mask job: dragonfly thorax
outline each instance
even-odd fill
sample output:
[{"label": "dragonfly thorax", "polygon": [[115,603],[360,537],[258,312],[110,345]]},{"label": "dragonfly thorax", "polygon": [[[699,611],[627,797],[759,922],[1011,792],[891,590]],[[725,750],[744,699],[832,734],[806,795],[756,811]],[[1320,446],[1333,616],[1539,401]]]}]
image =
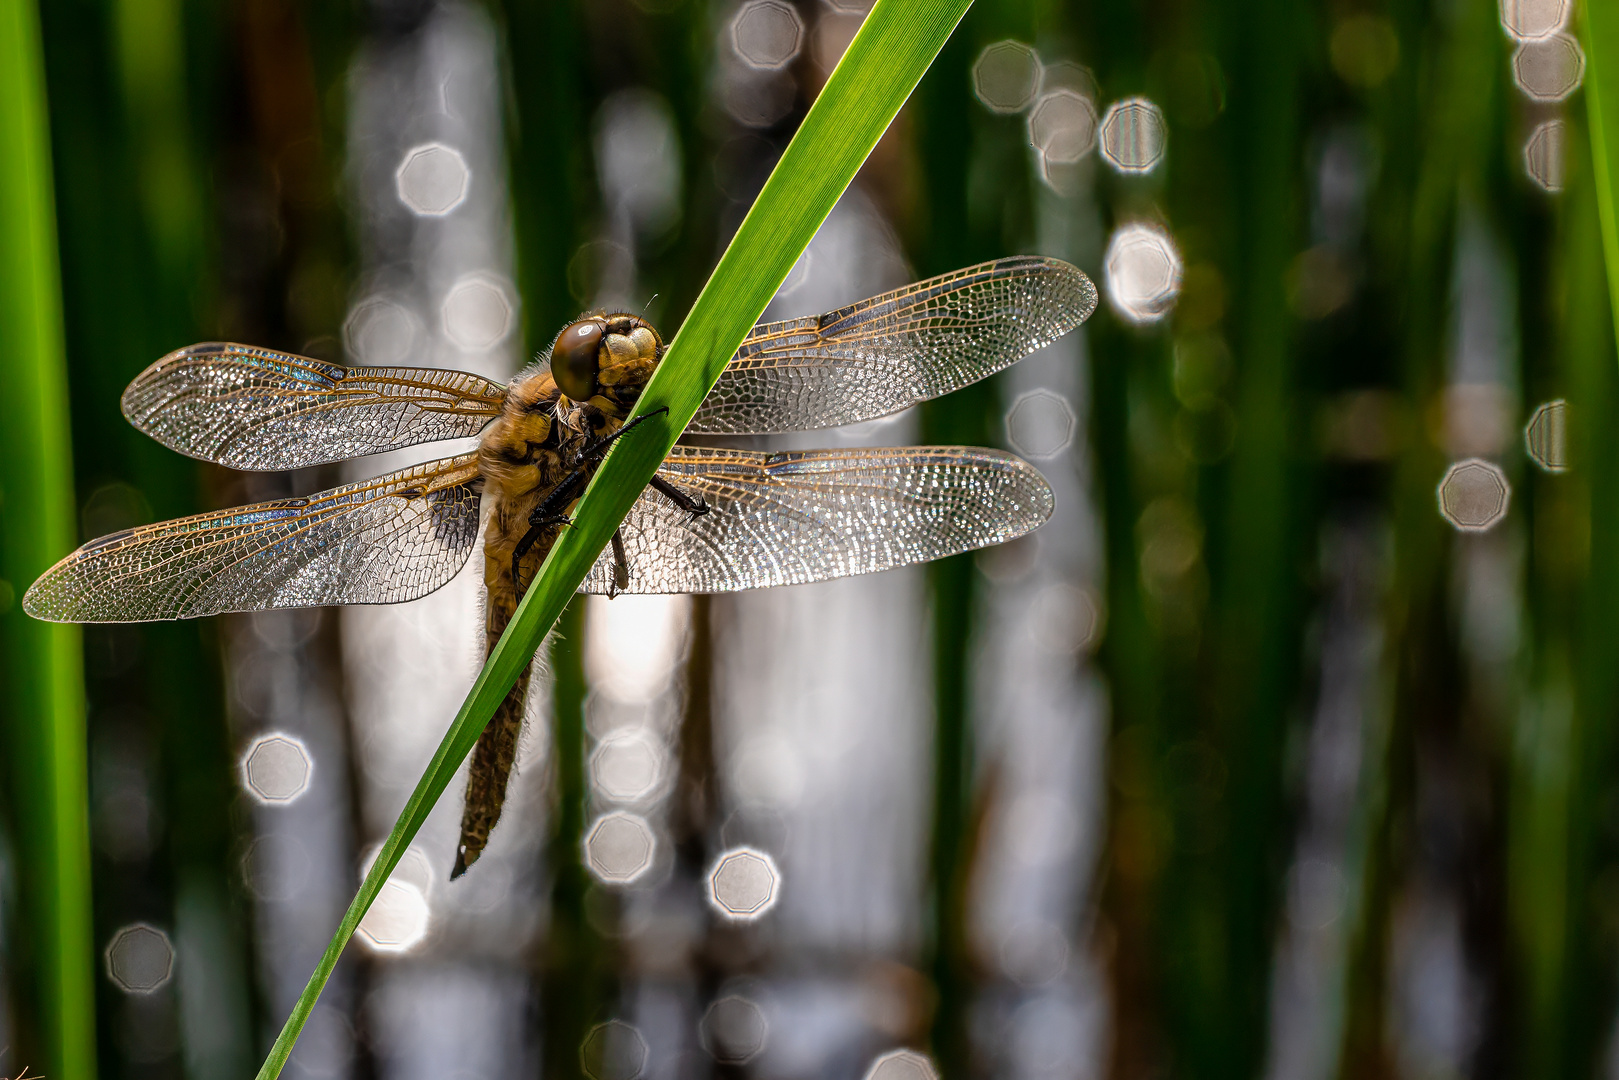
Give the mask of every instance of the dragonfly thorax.
[{"label": "dragonfly thorax", "polygon": [[633,408],[665,349],[657,331],[638,316],[623,313],[591,314],[568,325],[554,342],[546,364],[517,377],[508,387],[500,416],[480,434],[481,472],[512,518],[511,527],[521,532],[516,522],[575,466],[573,461],[593,441],[616,431]]}]

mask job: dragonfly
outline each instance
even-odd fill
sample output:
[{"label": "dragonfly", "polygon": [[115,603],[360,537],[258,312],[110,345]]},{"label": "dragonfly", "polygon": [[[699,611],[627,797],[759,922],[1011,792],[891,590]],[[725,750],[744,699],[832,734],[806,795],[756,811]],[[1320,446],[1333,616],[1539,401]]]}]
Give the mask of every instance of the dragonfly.
[{"label": "dragonfly", "polygon": [[[122,412],[136,428],[181,454],[240,470],[278,471],[331,463],[430,442],[477,437],[475,450],[320,492],[140,526],[88,541],[43,574],[24,595],[24,611],[41,620],[88,623],[169,620],[257,610],[411,601],[442,587],[462,569],[483,537],[486,651],[492,650],[595,470],[617,439],[634,436],[633,406],[666,351],[663,339],[643,317],[623,312],[591,312],[566,325],[535,363],[506,385],[461,371],[341,365],[243,344],[203,343],[172,351],[137,376],[122,395]],[[1051,490],[1034,466],[1005,451],[962,446],[832,449],[782,452],[676,445],[580,586],[584,593],[714,593],[827,580],[914,564],[1014,539],[1042,525],[1054,508]],[[874,420],[979,381],[1077,328],[1096,308],[1097,291],[1085,273],[1060,260],[1022,255],[978,264],[814,317],[759,323],[746,337],[685,429],[692,434],[743,435],[805,431]],[[519,743],[530,670],[526,667],[474,745],[452,880],[478,860],[499,817]]]}]

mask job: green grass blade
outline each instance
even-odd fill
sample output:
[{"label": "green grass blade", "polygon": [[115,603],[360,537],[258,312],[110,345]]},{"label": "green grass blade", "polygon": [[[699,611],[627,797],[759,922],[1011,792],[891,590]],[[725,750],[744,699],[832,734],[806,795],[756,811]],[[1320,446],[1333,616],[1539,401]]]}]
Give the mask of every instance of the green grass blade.
[{"label": "green grass blade", "polygon": [[751,327],[969,7],[972,0],[879,0],[805,119],[685,320],[637,407],[640,414],[668,408],[615,446],[578,505],[572,528],[563,531],[478,678],[378,856],[258,1075],[263,1080],[277,1076],[346,943],[499,703],[522,670]]},{"label": "green grass blade", "polygon": [[1593,2],[1585,5],[1585,49],[1587,60],[1585,87],[1593,165],[1611,307],[1618,331],[1619,327],[1619,216],[1619,182],[1614,155],[1619,153],[1619,12],[1609,3]]},{"label": "green grass blade", "polygon": [[78,628],[27,619],[16,601],[21,589],[77,541],[54,202],[40,30],[33,0],[0,0],[0,159],[0,531],[0,624],[3,628],[6,694],[3,754],[14,804],[23,926],[31,927],[26,949],[32,984],[22,996],[28,1019],[38,1025],[41,1041],[25,1051],[48,1056],[27,1063],[55,1079],[88,1080],[95,1074],[94,977],[81,638]]}]

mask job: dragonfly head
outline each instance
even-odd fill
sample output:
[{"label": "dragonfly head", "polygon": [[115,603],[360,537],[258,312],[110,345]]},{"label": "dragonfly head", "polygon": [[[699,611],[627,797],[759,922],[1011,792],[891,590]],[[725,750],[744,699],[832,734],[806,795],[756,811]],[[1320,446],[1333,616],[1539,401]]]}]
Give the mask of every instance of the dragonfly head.
[{"label": "dragonfly head", "polygon": [[562,394],[575,402],[591,404],[619,420],[628,415],[664,351],[664,344],[654,328],[639,316],[618,313],[583,317],[566,326],[554,343],[551,354],[551,374]]}]

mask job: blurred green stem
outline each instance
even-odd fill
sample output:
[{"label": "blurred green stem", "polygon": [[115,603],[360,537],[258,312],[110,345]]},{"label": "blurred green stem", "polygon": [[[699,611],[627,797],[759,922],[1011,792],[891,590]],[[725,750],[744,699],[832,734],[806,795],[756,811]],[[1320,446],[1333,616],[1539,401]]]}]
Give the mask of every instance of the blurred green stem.
[{"label": "blurred green stem", "polygon": [[[1598,225],[1598,197],[1573,115],[1564,194],[1552,204],[1553,260],[1546,273],[1527,272],[1526,311],[1544,310],[1543,320],[1525,324],[1525,341],[1548,340],[1554,365],[1534,387],[1536,357],[1526,356],[1526,384],[1537,401],[1540,389],[1567,396],[1573,417],[1567,434],[1573,471],[1557,475],[1526,469],[1521,504],[1529,516],[1526,690],[1512,741],[1506,886],[1519,978],[1516,1070],[1548,1077],[1582,1077],[1596,1074],[1611,1030],[1614,988],[1612,927],[1603,911],[1604,862],[1612,863],[1612,839],[1603,823],[1612,797],[1616,674],[1612,660],[1619,570],[1611,560],[1590,555],[1613,550],[1619,494],[1614,424],[1585,420],[1613,414],[1618,379],[1604,269],[1605,229]],[[1529,197],[1544,205],[1539,191]]]},{"label": "blurred green stem", "polygon": [[0,197],[0,473],[0,613],[5,633],[6,764],[21,864],[17,869],[34,984],[21,995],[42,1040],[31,1049],[45,1057],[27,1063],[54,1080],[87,1080],[95,1074],[92,937],[81,637],[77,627],[38,623],[25,617],[14,599],[59,554],[73,548],[77,537],[44,74],[36,8],[27,0],[0,2]]},{"label": "blurred green stem", "polygon": [[1619,10],[1603,0],[1593,0],[1585,5],[1586,98],[1597,198],[1607,273],[1611,313],[1619,328],[1619,219],[1619,177],[1616,173],[1614,155],[1619,152],[1619,66]]},{"label": "blurred green stem", "polygon": [[[1577,175],[1562,244],[1566,293],[1562,354],[1575,419],[1569,427],[1572,458],[1584,482],[1563,493],[1561,512],[1548,516],[1551,527],[1536,529],[1558,574],[1571,625],[1564,629],[1574,666],[1575,742],[1571,749],[1571,793],[1567,813],[1570,872],[1563,915],[1570,925],[1565,944],[1567,971],[1560,982],[1561,1000],[1551,1013],[1566,1044],[1564,1075],[1589,1076],[1599,1072],[1611,1038],[1616,990],[1611,894],[1617,848],[1610,822],[1619,745],[1619,669],[1613,662],[1613,642],[1619,639],[1619,562],[1605,555],[1619,547],[1619,426],[1607,421],[1619,405],[1619,366],[1615,365],[1614,305],[1609,301],[1616,265],[1610,261],[1606,291],[1591,221],[1596,214],[1587,174],[1583,184]],[[1612,216],[1603,226],[1604,246],[1612,259]],[[1567,484],[1568,476],[1547,476],[1544,482]]]},{"label": "blurred green stem", "polygon": [[581,26],[573,1],[500,0],[496,8],[505,32],[511,87],[506,128],[516,247],[517,281],[522,299],[524,342],[530,358],[549,346],[553,335],[578,311],[569,295],[568,261],[588,233],[590,219],[598,201],[591,183],[589,121],[584,100],[585,61],[580,56]]},{"label": "blurred green stem", "polygon": [[564,611],[550,642],[553,683],[553,748],[556,818],[549,855],[552,880],[551,921],[544,941],[542,1007],[546,1077],[581,1076],[580,1046],[607,993],[606,973],[596,962],[602,953],[602,940],[587,918],[585,906],[590,881],[580,853],[589,798],[585,777],[584,707],[587,689],[583,659],[586,597],[577,595]]}]

